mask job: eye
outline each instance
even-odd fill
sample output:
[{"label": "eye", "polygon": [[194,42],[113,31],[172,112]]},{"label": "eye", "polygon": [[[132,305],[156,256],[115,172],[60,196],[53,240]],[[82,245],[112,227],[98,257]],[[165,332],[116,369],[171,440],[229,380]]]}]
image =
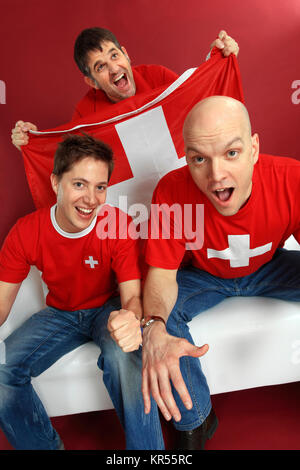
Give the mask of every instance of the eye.
[{"label": "eye", "polygon": [[106,190],[106,186],[100,185],[98,187],[97,185],[97,190],[101,192],[104,192]]},{"label": "eye", "polygon": [[238,156],[238,151],[234,150],[229,150],[227,154],[229,158],[233,158]]},{"label": "eye", "polygon": [[116,52],[112,54],[111,58],[114,59],[118,58],[118,53]]},{"label": "eye", "polygon": [[197,165],[198,165],[202,164],[205,160],[205,158],[200,156],[196,156],[194,157],[193,158],[193,162]]},{"label": "eye", "polygon": [[102,71],[104,67],[105,64],[99,64],[98,66],[97,64],[96,71],[97,73],[98,71],[98,73]]},{"label": "eye", "polygon": [[83,183],[81,182],[75,182],[74,184],[75,188],[81,188],[83,185]]}]

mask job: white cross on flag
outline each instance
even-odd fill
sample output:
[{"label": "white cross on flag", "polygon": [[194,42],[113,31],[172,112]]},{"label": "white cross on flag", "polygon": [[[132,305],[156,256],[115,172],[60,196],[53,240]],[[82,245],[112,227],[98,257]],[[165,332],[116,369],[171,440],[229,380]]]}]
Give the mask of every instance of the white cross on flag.
[{"label": "white cross on flag", "polygon": [[22,147],[25,169],[34,202],[37,208],[48,206],[55,203],[55,196],[50,185],[49,177],[53,168],[53,158],[57,145],[66,133],[80,134],[83,130],[111,146],[114,152],[115,166],[110,183],[108,202],[118,206],[119,195],[127,195],[129,204],[142,203],[148,206],[154,189],[159,179],[168,172],[185,164],[182,130],[185,117],[192,107],[203,98],[213,95],[227,95],[243,101],[243,96],[237,59],[233,54],[225,59],[219,51],[198,68],[188,70],[166,89],[161,88],[129,98],[113,105],[109,111],[95,113],[79,120],[63,125],[51,130],[31,132],[28,145]]}]

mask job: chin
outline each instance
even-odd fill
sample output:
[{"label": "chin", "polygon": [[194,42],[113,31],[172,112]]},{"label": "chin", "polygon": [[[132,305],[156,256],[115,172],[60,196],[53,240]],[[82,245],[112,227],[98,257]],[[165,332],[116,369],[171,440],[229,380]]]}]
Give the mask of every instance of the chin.
[{"label": "chin", "polygon": [[232,216],[236,214],[239,210],[240,209],[234,208],[222,208],[215,206],[214,206],[217,211],[222,215],[226,217],[227,216]]}]

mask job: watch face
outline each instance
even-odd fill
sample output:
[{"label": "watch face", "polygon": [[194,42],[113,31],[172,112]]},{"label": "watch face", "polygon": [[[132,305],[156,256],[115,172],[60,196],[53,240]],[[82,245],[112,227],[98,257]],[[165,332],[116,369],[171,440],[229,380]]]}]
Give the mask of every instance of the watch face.
[{"label": "watch face", "polygon": [[148,326],[154,322],[156,321],[160,321],[164,323],[165,325],[165,321],[161,317],[157,316],[148,316],[144,318],[141,323],[142,328],[144,328]]},{"label": "watch face", "polygon": [[148,320],[147,318],[147,317],[143,319],[142,323],[142,327],[144,328],[150,325],[154,320],[154,319],[148,317]]}]

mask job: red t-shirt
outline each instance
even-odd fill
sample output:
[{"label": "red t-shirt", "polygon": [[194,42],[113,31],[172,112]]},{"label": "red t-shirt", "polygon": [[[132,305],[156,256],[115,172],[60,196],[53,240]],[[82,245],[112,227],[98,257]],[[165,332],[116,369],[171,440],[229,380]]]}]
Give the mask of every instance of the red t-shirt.
[{"label": "red t-shirt", "polygon": [[[78,233],[66,233],[57,224],[55,218],[55,205],[51,208],[41,209],[18,220],[7,236],[0,253],[0,280],[5,282],[16,283],[22,282],[26,277],[31,265],[35,265],[42,273],[42,278],[45,282],[49,290],[46,300],[47,305],[63,310],[72,311],[98,307],[104,304],[116,291],[118,283],[134,279],[140,279],[140,271],[138,263],[138,249],[137,242],[128,238],[118,239],[120,219],[126,231],[131,221],[129,217],[116,208],[116,229],[117,239],[108,238],[100,240],[97,234],[97,226],[102,217],[96,217],[88,228]],[[120,213],[124,216],[119,218]]]},{"label": "red t-shirt", "polygon": [[[222,216],[194,183],[187,166],[170,172],[159,181],[153,196],[152,204],[177,204],[173,207],[175,215],[170,211],[171,221],[170,239],[162,239],[163,217],[158,224],[159,232],[152,231],[158,239],[148,239],[146,250],[146,260],[149,265],[167,269],[178,269],[185,253],[189,255],[194,266],[222,278],[233,278],[249,275],[271,260],[277,248],[282,246],[286,240],[292,233],[300,244],[300,162],[290,158],[261,155],[254,168],[252,193],[246,204],[234,216]],[[192,233],[196,235],[195,240],[199,241],[198,248],[186,251],[186,243],[193,240]],[[168,236],[167,226],[164,227],[164,237]],[[154,217],[151,223],[155,229]],[[201,213],[204,209],[203,219]]]},{"label": "red t-shirt", "polygon": [[[165,67],[158,65],[141,65],[132,67],[136,88],[136,94],[147,92],[156,88],[166,85],[166,86],[175,81],[178,77],[178,75]],[[75,120],[104,109],[108,106],[111,108],[115,103],[112,102],[103,91],[90,88],[90,89],[80,102],[76,106],[72,119]]]}]

